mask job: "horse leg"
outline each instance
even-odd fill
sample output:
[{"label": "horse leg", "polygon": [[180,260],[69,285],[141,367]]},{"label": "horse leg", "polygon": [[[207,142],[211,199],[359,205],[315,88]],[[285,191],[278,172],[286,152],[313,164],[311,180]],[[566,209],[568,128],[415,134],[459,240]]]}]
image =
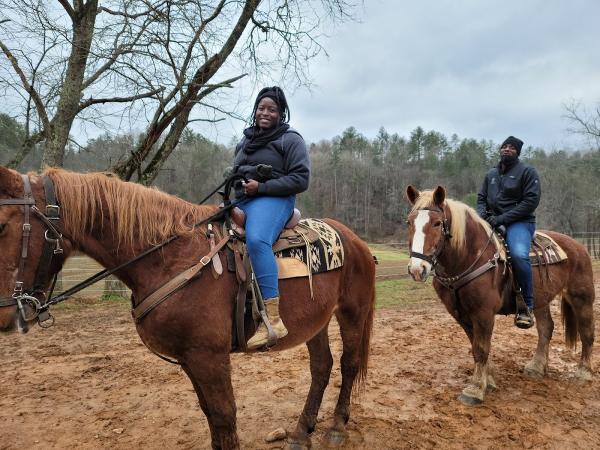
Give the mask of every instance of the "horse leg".
[{"label": "horse leg", "polygon": [[582,296],[578,297],[574,297],[572,303],[575,315],[578,330],[582,346],[581,357],[575,376],[579,381],[591,381],[593,377],[591,362],[591,356],[594,339],[594,324],[593,301],[593,296],[591,296],[591,301],[589,296]]},{"label": "horse leg", "polygon": [[186,374],[187,374],[191,381],[199,401],[199,404],[206,417],[209,427],[211,435],[211,445],[212,449],[217,450],[221,449],[220,439],[217,428],[213,424],[210,416],[210,412],[207,404],[201,389],[199,385],[196,381],[190,369],[186,366],[182,364],[182,368]]},{"label": "horse leg", "polygon": [[473,375],[471,380],[463,390],[458,399],[463,403],[469,405],[474,405],[482,403],[488,386],[488,378],[490,374],[490,368],[488,363],[488,359],[491,346],[491,339],[494,323],[494,316],[481,318],[473,322],[472,347],[472,352],[475,364]]},{"label": "horse leg", "polygon": [[336,313],[343,344],[343,350],[341,360],[341,367],[342,383],[334,414],[333,424],[326,436],[328,447],[336,447],[342,445],[347,438],[346,425],[349,420],[350,414],[350,403],[353,386],[360,367],[360,350],[365,320],[353,309],[338,309]]},{"label": "horse leg", "polygon": [[[491,355],[488,355],[487,385],[487,391],[496,391],[497,387],[495,380],[495,366],[491,358]],[[458,322],[465,332],[472,347],[473,344],[473,328],[472,324],[468,323],[464,323],[460,321],[460,317],[455,316],[455,318]]]},{"label": "horse leg", "polygon": [[318,412],[321,404],[324,392],[328,384],[333,363],[333,360],[329,345],[328,330],[328,326],[325,326],[317,335],[307,342],[310,359],[311,384],[307,398],[301,415],[299,419],[295,430],[288,439],[287,449],[306,449],[311,447],[311,443],[309,435],[314,431],[316,424]]},{"label": "horse leg", "polygon": [[546,373],[548,364],[549,344],[553,334],[554,324],[550,311],[549,305],[534,311],[538,336],[538,342],[536,352],[532,359],[525,366],[524,371],[528,376],[535,377],[543,377]]},{"label": "horse leg", "polygon": [[202,409],[206,415],[211,433],[211,441],[213,449],[240,449],[236,428],[236,408],[231,381],[231,374],[230,357],[228,353],[218,353],[204,352],[195,354],[186,361],[184,369],[190,378],[195,389]]},{"label": "horse leg", "polygon": [[[496,372],[496,368],[492,359],[492,355],[488,353],[488,355],[487,385],[486,390],[490,391],[494,391],[499,388],[496,384],[495,374]],[[473,345],[473,325],[459,322],[460,325],[469,339],[472,347]]]}]

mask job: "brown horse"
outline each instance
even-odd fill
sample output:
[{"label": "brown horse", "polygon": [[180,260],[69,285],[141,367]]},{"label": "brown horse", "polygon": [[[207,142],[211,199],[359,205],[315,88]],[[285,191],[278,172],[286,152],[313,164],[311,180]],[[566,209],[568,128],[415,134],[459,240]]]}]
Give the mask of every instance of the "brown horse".
[{"label": "brown horse", "polygon": [[[54,183],[61,216],[56,226],[63,235],[63,254],[54,259],[50,272],[55,273],[73,250],[82,251],[107,268],[113,268],[173,234],[180,237],[158,251],[117,272],[117,276],[131,289],[133,306],[159,287],[209,253],[206,224],[194,230],[189,226],[214,213],[217,207],[193,205],[175,197],[103,174],[77,174],[58,169],[47,169],[44,174]],[[294,448],[310,447],[310,433],[315,429],[318,411],[329,379],[333,361],[329,346],[328,325],[334,314],[338,322],[343,342],[341,390],[335,410],[333,425],[326,435],[331,444],[341,443],[346,435],[345,428],[350,412],[350,400],[353,388],[357,389],[366,378],[375,299],[375,268],[373,258],[367,245],[345,226],[332,220],[326,221],[340,233],[346,260],[341,268],[315,275],[312,280],[314,293],[312,300],[308,281],[301,278],[281,280],[281,314],[290,333],[271,350],[284,350],[306,342],[310,356],[311,384],[305,405],[294,432],[288,438],[288,445]],[[232,315],[237,286],[236,275],[226,271],[217,278],[207,269],[196,279],[153,310],[136,325],[140,338],[152,351],[178,361],[192,383],[210,428],[213,448],[233,449],[239,447],[236,425],[236,408],[230,374],[230,352],[232,341]],[[0,308],[0,331],[17,330],[26,331],[29,325],[26,315],[7,299],[14,291],[22,251],[24,214],[25,178],[15,171],[0,167],[0,247],[3,255],[0,261],[0,297],[6,300]],[[41,255],[47,225],[37,212],[30,217],[30,239],[23,272],[23,287],[31,286]],[[37,210],[46,211],[43,176],[29,174],[31,190]],[[226,268],[225,256],[220,256]]]},{"label": "brown horse", "polygon": [[[514,300],[506,294],[509,272],[502,261],[495,258],[496,250],[494,244],[490,245],[491,228],[473,209],[462,203],[447,198],[444,188],[439,186],[433,191],[420,192],[412,186],[408,186],[406,194],[413,207],[408,217],[408,240],[411,256],[408,269],[414,280],[423,282],[431,272],[435,270],[433,286],[446,308],[465,331],[470,341],[475,365],[472,380],[463,390],[459,398],[465,404],[476,404],[482,402],[487,389],[495,389],[492,363],[489,357],[495,314],[510,314],[515,312]],[[548,266],[549,277],[544,273],[544,281],[534,272],[535,315],[538,334],[538,345],[534,357],[525,367],[525,372],[532,376],[543,376],[547,372],[549,344],[554,328],[549,305],[556,295],[562,296],[561,308],[567,347],[573,348],[579,335],[582,346],[581,359],[575,376],[582,380],[592,380],[591,354],[594,337],[593,303],[595,298],[591,261],[586,249],[572,238],[556,232],[546,232],[563,248],[569,258],[565,261]]]}]

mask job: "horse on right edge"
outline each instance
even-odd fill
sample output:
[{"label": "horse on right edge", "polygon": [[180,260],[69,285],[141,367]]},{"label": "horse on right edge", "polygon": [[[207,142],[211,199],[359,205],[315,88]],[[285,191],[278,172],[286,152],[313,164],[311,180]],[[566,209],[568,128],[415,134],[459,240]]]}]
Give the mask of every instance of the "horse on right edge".
[{"label": "horse on right edge", "polygon": [[[511,295],[510,269],[507,262],[499,257],[490,226],[471,208],[463,203],[446,198],[446,190],[441,185],[432,191],[420,191],[409,185],[406,192],[409,201],[413,206],[408,218],[408,241],[411,257],[408,269],[414,281],[425,281],[433,271],[433,286],[448,311],[463,328],[469,339],[475,364],[472,378],[458,398],[467,405],[482,403],[486,390],[496,388],[491,360],[489,355],[494,324],[496,314],[509,314],[515,311],[515,302]],[[592,379],[591,355],[594,338],[594,318],[593,305],[595,297],[591,260],[585,247],[570,237],[560,233],[545,231],[566,253],[567,259],[558,263],[544,266],[543,274],[534,272],[535,317],[538,334],[538,345],[534,356],[525,367],[525,373],[531,376],[544,376],[547,372],[549,345],[554,327],[549,305],[556,296],[561,296],[561,310],[567,348],[574,348],[578,337],[582,344],[581,357],[575,376],[578,380],[587,381]]]}]

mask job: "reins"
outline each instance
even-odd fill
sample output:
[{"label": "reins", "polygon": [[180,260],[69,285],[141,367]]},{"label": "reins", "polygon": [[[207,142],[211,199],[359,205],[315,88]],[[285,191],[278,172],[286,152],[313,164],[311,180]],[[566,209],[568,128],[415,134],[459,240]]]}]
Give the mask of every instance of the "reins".
[{"label": "reins", "polygon": [[451,291],[456,306],[459,303],[458,290],[470,282],[497,266],[500,256],[497,250],[491,259],[481,266],[475,269],[474,268],[480,261],[483,255],[493,241],[494,232],[492,230],[484,247],[479,251],[477,256],[467,269],[454,276],[442,276],[436,269],[439,263],[438,258],[444,250],[446,241],[452,237],[450,233],[444,209],[438,207],[422,208],[422,209],[439,212],[444,215],[442,222],[442,238],[440,242],[436,247],[432,255],[426,255],[416,252],[410,251],[410,256],[425,260],[432,265],[433,273],[433,277],[446,288]]},{"label": "reins", "polygon": [[[22,317],[27,321],[37,319],[40,326],[50,327],[55,321],[49,312],[49,308],[69,298],[78,292],[163,248],[177,239],[180,235],[172,235],[163,242],[148,249],[131,259],[111,269],[105,269],[97,273],[57,295],[52,297],[58,271],[54,276],[49,291],[45,292],[50,276],[49,271],[54,257],[63,253],[61,245],[63,241],[63,235],[59,229],[53,222],[60,220],[60,208],[56,199],[54,186],[50,176],[44,175],[43,179],[46,203],[46,215],[36,207],[28,175],[22,175],[24,193],[23,198],[0,199],[0,206],[8,205],[23,206],[23,219],[21,249],[16,281],[12,296],[8,298],[0,298],[0,307],[17,306]],[[32,288],[28,289],[24,287],[24,273],[29,251],[29,244],[31,233],[31,225],[30,220],[33,214],[46,226],[44,246],[36,272]],[[220,184],[207,196],[200,203],[204,203],[221,188],[225,186],[224,199],[224,205],[214,214],[192,225],[192,230],[210,222],[222,220],[229,221],[229,210],[235,205],[229,201],[229,194],[234,182],[240,179],[247,181],[243,175],[233,174]],[[25,309],[25,305],[34,310],[32,314],[28,314]],[[41,324],[51,320],[49,325]],[[43,297],[41,301],[35,295]],[[218,246],[220,250],[224,244]],[[202,258],[201,263],[206,260]]]},{"label": "reins", "polygon": [[[105,269],[101,271],[72,287],[60,294],[48,300],[47,304],[50,306],[62,302],[76,293],[105,278],[132,264],[162,248],[179,238],[179,235],[172,235],[163,242],[150,248],[133,258],[125,262],[110,270]],[[221,188],[225,185],[224,204],[218,212],[192,225],[192,229],[197,228],[207,223],[224,219],[228,220],[227,212],[234,206],[229,200],[229,194],[234,181],[246,178],[237,174],[230,176],[213,190],[208,196],[201,200],[200,205],[205,202]]]}]

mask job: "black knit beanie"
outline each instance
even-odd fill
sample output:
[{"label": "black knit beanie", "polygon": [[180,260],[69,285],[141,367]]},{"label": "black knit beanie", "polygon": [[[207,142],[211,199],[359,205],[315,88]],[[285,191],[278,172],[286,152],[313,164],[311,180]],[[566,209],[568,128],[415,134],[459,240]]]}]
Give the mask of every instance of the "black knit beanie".
[{"label": "black knit beanie", "polygon": [[262,89],[258,94],[254,104],[252,116],[252,122],[254,125],[256,110],[259,103],[263,98],[268,97],[272,99],[278,106],[280,115],[280,119],[281,123],[289,122],[290,116],[290,112],[285,95],[282,89],[276,85],[272,87],[266,87]]},{"label": "black knit beanie", "polygon": [[500,148],[501,148],[505,145],[509,144],[513,146],[514,146],[517,151],[517,155],[520,155],[522,149],[523,143],[523,141],[513,136],[509,136],[509,137],[505,139],[505,141],[501,144]]}]

